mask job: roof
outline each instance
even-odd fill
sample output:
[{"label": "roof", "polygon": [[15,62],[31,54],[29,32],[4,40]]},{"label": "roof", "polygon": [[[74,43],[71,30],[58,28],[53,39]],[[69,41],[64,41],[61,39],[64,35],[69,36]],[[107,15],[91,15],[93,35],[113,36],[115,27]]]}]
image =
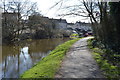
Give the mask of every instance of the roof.
[{"label": "roof", "polygon": [[74,25],[74,23],[66,23],[69,25]]},{"label": "roof", "polygon": [[14,13],[10,12],[6,12],[2,13],[3,15],[6,14],[15,14],[13,15],[18,14],[19,14],[21,13],[13,12]]},{"label": "roof", "polygon": [[79,22],[81,21],[75,23],[82,24],[91,24],[91,23]]},{"label": "roof", "polygon": [[62,18],[58,19],[52,19],[54,18],[50,19],[51,20],[64,23],[67,23],[66,19],[60,19]]}]

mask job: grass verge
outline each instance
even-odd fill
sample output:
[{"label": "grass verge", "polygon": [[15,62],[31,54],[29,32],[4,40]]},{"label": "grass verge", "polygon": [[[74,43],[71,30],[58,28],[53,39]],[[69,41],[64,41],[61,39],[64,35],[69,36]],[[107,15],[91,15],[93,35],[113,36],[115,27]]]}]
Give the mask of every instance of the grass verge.
[{"label": "grass verge", "polygon": [[105,49],[101,49],[97,47],[94,46],[94,49],[92,45],[92,40],[90,40],[92,39],[88,40],[88,46],[92,51],[94,59],[95,59],[103,73],[103,75],[107,78],[111,79],[115,78],[120,79],[120,68],[119,67],[114,65],[110,63],[110,61],[106,59],[104,55],[107,54],[105,52],[106,50]]},{"label": "grass verge", "polygon": [[27,71],[24,72],[21,76],[21,78],[54,78],[55,74],[58,70],[63,59],[66,53],[72,45],[74,43],[80,39],[73,39],[75,40],[71,40],[64,43],[55,48],[51,53],[50,51],[50,54],[44,58],[39,62],[32,68]]}]

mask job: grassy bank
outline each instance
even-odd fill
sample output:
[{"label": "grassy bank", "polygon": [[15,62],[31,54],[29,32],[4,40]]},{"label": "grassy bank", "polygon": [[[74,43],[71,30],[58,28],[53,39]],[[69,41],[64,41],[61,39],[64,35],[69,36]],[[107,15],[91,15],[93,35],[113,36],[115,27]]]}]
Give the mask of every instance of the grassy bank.
[{"label": "grassy bank", "polygon": [[67,51],[68,51],[72,44],[79,40],[80,39],[73,39],[75,40],[71,40],[64,43],[55,48],[51,53],[50,51],[50,54],[44,58],[39,62],[32,68],[27,71],[24,72],[21,76],[21,78],[54,78],[55,73],[57,72],[64,57]]},{"label": "grassy bank", "polygon": [[[100,49],[99,47],[95,46],[93,48],[93,45],[92,40],[88,40],[88,47],[92,50],[93,54],[93,56],[98,64],[100,68],[103,73],[103,75],[107,78],[111,79],[114,78],[118,78],[119,80],[120,76],[120,68],[117,66],[113,64],[113,59],[111,61],[110,57],[106,57],[106,55],[110,54],[106,52],[108,50],[104,49]],[[120,62],[116,60],[114,60],[117,64],[120,64]],[[114,54],[109,55],[115,58],[113,55]]]}]

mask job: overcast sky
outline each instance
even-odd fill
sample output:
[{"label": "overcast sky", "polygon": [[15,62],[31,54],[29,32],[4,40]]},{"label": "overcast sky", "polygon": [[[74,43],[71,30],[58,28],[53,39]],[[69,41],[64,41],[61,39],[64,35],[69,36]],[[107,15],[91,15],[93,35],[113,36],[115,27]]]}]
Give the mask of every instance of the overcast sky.
[{"label": "overcast sky", "polygon": [[[80,16],[79,17],[77,16],[71,16],[61,17],[57,15],[62,14],[68,13],[67,10],[61,10],[61,8],[63,8],[67,6],[72,6],[73,5],[80,4],[80,1],[79,3],[80,0],[63,0],[65,1],[62,5],[62,7],[60,7],[61,4],[58,5],[51,9],[50,8],[55,4],[61,0],[29,0],[32,2],[37,2],[38,8],[40,12],[41,10],[41,14],[47,17],[52,18],[58,18],[59,19],[60,18],[68,20],[66,21],[70,23],[70,22],[74,22],[75,24],[76,21],[89,22],[90,22],[89,19],[84,18]],[[0,0],[0,7],[2,5],[1,2],[2,1],[4,0]],[[116,1],[120,1],[118,0],[113,0]]]},{"label": "overcast sky", "polygon": [[[64,9],[64,11],[60,9],[60,5],[62,4],[60,4],[51,9],[49,8],[51,7],[57,2],[61,0],[30,0],[33,2],[37,2],[39,10],[40,10],[42,15],[52,18],[62,18],[67,20],[67,22],[74,22],[75,24],[76,21],[80,21],[85,22],[83,21],[88,22],[88,20],[84,20],[84,18],[82,17],[76,17],[74,16],[75,17],[71,16],[62,17],[58,16],[58,14],[67,13]],[[69,1],[65,0],[67,1],[63,4],[62,5],[61,9],[62,8],[66,6],[77,4],[79,3],[78,0],[67,0]]]},{"label": "overcast sky", "polygon": [[[89,19],[87,20],[84,18],[80,16],[79,17],[73,16],[65,16],[67,17],[58,16],[59,14],[63,14],[68,13],[67,10],[60,10],[63,8],[67,6],[70,6],[80,4],[80,1],[79,3],[80,0],[63,0],[65,1],[62,5],[61,7],[61,4],[59,4],[53,8],[51,10],[50,8],[58,2],[61,0],[29,0],[32,2],[37,2],[38,8],[42,15],[43,15],[50,18],[55,18],[60,19],[60,18],[68,20],[66,21],[70,23],[71,22],[75,23],[76,21],[89,22]],[[3,0],[0,0],[1,1]]]}]

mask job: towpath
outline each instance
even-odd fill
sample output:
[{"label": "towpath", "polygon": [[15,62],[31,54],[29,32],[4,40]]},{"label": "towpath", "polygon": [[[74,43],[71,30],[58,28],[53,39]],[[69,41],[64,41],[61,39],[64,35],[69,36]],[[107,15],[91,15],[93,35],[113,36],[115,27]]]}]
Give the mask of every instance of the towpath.
[{"label": "towpath", "polygon": [[63,61],[61,65],[61,67],[55,76],[57,78],[103,78],[102,74],[101,76],[101,71],[100,71],[98,66],[94,59],[93,58],[91,53],[87,47],[87,40],[92,37],[87,37],[82,39],[81,39],[74,44],[67,53],[66,56]]}]

